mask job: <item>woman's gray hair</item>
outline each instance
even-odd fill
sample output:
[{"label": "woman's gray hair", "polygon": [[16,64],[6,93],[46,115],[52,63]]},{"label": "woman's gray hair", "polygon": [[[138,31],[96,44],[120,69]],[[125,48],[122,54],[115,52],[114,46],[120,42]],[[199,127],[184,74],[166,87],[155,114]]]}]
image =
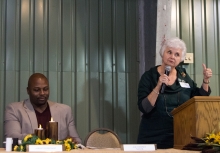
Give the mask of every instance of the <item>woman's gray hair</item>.
[{"label": "woman's gray hair", "polygon": [[185,58],[187,49],[186,48],[185,42],[179,38],[177,37],[173,37],[175,38],[171,38],[166,40],[165,41],[162,46],[160,50],[160,54],[162,58],[164,52],[167,47],[173,48],[177,49],[177,48],[182,50],[182,55],[181,60],[182,62]]}]

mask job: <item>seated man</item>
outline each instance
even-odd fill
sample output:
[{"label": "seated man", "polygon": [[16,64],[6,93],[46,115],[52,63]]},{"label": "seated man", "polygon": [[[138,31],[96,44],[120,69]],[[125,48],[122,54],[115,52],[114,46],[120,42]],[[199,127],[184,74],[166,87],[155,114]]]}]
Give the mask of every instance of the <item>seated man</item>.
[{"label": "seated man", "polygon": [[71,108],[67,105],[54,102],[48,100],[49,96],[49,83],[47,78],[43,74],[39,73],[34,73],[36,74],[31,75],[28,82],[27,92],[30,98],[20,102],[15,102],[10,104],[6,107],[4,123],[5,133],[5,137],[19,138],[21,140],[28,134],[33,134],[35,129],[37,129],[41,124],[44,129],[46,129],[46,124],[50,121],[52,116],[54,121],[58,122],[58,140],[61,140],[72,137],[71,138],[78,143],[81,143],[81,139],[80,139],[76,130]]}]

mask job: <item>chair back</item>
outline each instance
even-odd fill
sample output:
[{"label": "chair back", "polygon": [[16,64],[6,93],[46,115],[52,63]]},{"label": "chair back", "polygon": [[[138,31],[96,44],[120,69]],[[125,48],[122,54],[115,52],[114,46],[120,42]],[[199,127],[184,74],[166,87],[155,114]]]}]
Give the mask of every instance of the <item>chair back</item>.
[{"label": "chair back", "polygon": [[109,129],[105,128],[97,128],[89,133],[86,138],[84,142],[84,144],[86,147],[93,148],[121,148],[121,142],[117,134],[113,131]]}]

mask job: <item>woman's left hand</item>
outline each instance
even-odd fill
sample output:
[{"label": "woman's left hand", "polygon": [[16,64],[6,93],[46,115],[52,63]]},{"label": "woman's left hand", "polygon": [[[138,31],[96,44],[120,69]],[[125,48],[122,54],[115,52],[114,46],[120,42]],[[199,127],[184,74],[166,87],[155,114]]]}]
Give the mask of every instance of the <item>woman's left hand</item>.
[{"label": "woman's left hand", "polygon": [[210,68],[206,68],[206,66],[207,65],[203,64],[203,79],[206,80],[207,80],[212,77],[212,70]]}]

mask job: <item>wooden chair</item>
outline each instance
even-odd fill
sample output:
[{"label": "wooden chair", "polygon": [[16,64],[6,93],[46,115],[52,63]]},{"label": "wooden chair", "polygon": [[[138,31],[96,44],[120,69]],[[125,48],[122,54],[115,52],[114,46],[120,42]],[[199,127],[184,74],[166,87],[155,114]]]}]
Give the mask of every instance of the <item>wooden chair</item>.
[{"label": "wooden chair", "polygon": [[117,134],[113,131],[109,129],[105,128],[97,128],[89,133],[85,139],[84,144],[87,148],[121,148],[121,143],[120,139]]}]

